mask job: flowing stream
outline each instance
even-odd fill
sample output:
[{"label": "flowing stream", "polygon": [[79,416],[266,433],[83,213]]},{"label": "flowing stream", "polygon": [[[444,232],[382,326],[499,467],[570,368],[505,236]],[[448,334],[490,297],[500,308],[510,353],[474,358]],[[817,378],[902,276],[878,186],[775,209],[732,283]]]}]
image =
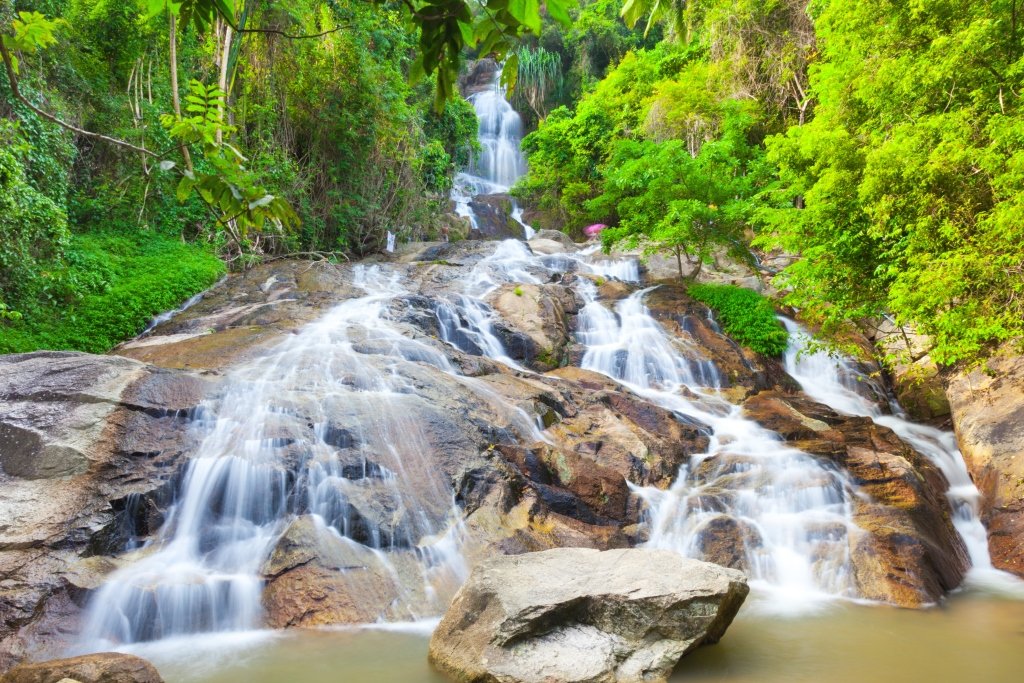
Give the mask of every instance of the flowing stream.
[{"label": "flowing stream", "polygon": [[[523,120],[508,101],[500,84],[501,70],[496,70],[488,87],[468,97],[478,116],[478,138],[481,149],[468,170],[457,174],[451,195],[456,204],[456,213],[469,219],[474,228],[478,227],[478,221],[470,203],[476,195],[507,194],[513,185],[526,172],[526,163],[520,148],[523,132]],[[528,239],[532,237],[535,231],[523,221],[523,211],[512,198],[512,218],[522,225]]]},{"label": "flowing stream", "polygon": [[[399,600],[383,618],[413,618],[438,615],[465,575],[458,539],[459,517],[449,485],[429,465],[423,428],[405,407],[414,386],[401,375],[403,363],[424,362],[452,373],[448,359],[435,348],[402,335],[384,316],[387,304],[403,293],[397,278],[377,268],[356,267],[355,284],[365,290],[365,296],[346,301],[262,357],[233,371],[220,398],[208,404],[197,422],[203,433],[200,447],[185,472],[180,494],[156,540],[137,552],[139,559],[110,578],[92,601],[84,632],[91,650],[108,643],[134,643],[200,632],[243,631],[261,626],[261,567],[276,539],[298,515],[313,515],[319,526],[350,544],[361,562],[379,566],[396,581]],[[373,514],[382,505],[388,514]],[[416,565],[409,579],[410,560]]]},{"label": "flowing stream", "polygon": [[[356,266],[353,283],[365,293],[342,303],[270,351],[230,372],[222,391],[195,416],[200,444],[181,481],[178,497],[156,539],[128,553],[135,560],[114,574],[91,601],[81,649],[118,647],[152,657],[173,682],[204,683],[231,680],[316,682],[329,680],[440,681],[425,664],[425,634],[466,575],[461,517],[449,484],[425,455],[431,447],[410,403],[416,399],[415,365],[446,373],[506,417],[517,439],[547,441],[538,418],[508,404],[478,378],[461,376],[437,346],[409,335],[390,315],[389,304],[409,294],[396,268]],[[645,306],[646,288],[610,305],[600,300],[595,278],[640,282],[638,259],[604,259],[593,249],[539,256],[521,242],[509,239],[478,260],[456,289],[432,300],[441,341],[468,353],[491,358],[529,375],[503,345],[489,297],[502,286],[540,285],[565,275],[582,303],[576,335],[584,350],[580,364],[708,432],[710,446],[684,464],[670,489],[633,487],[646,506],[650,545],[701,558],[717,537],[736,546],[757,593],[757,608],[746,608],[727,639],[729,646],[702,651],[688,660],[686,680],[769,681],[863,681],[868,675],[834,676],[835,667],[857,671],[862,659],[849,642],[874,643],[887,628],[897,630],[905,644],[921,634],[921,654],[941,676],[964,668],[958,659],[925,647],[960,632],[948,614],[925,615],[859,606],[849,553],[851,537],[862,532],[852,520],[856,488],[847,475],[784,443],[778,435],[758,425],[722,396],[720,371],[693,340],[668,334]],[[393,582],[396,598],[372,620],[376,627],[300,634],[260,631],[265,564],[280,537],[299,519],[307,519]],[[867,416],[889,428],[938,465],[951,483],[948,495],[973,563],[970,586],[1019,586],[992,568],[978,512],[978,497],[952,435],[886,413],[856,390],[862,379],[851,362],[808,351],[804,330],[784,319],[792,337],[785,366],[809,396],[844,414]],[[496,73],[492,85],[471,98],[480,120],[481,154],[452,190],[459,212],[476,222],[469,203],[476,194],[506,192],[526,168],[519,150],[523,122],[502,95]],[[1009,663],[1024,644],[1024,604],[967,594],[953,602],[966,617],[1000,624],[977,650]],[[886,668],[894,681],[921,678],[922,665],[901,666],[904,647]],[[834,654],[793,657],[793,650],[817,645]],[[1007,670],[993,663],[986,680],[1006,680]],[[772,621],[781,612],[789,615],[785,630]],[[981,673],[975,666],[955,679]]]}]

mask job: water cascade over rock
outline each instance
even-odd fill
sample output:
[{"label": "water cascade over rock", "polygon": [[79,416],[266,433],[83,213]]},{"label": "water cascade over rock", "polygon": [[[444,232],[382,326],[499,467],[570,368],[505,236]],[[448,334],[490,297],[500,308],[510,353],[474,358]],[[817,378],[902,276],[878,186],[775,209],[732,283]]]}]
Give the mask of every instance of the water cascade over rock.
[{"label": "water cascade over rock", "polygon": [[501,74],[499,66],[485,59],[480,66],[494,68],[485,85],[466,93],[476,112],[479,123],[478,137],[481,149],[472,161],[470,168],[456,176],[452,196],[458,214],[468,218],[472,224],[471,238],[532,238],[534,230],[522,221],[522,210],[508,194],[512,186],[526,172],[526,163],[519,146],[523,135],[523,120],[507,100],[500,82]]},{"label": "water cascade over rock", "polygon": [[[270,603],[285,588],[274,584],[300,580],[287,572],[300,567],[286,546],[298,532],[285,527],[296,524],[320,546],[329,545],[343,561],[331,569],[341,583],[371,573],[379,599],[354,610],[358,622],[384,617],[411,618],[437,613],[465,574],[458,550],[458,519],[450,488],[422,455],[430,449],[411,403],[416,401],[414,385],[397,370],[403,363],[420,362],[451,370],[445,355],[396,331],[383,317],[389,303],[403,292],[394,273],[360,267],[354,281],[366,294],[341,304],[266,355],[233,371],[220,397],[206,406],[197,426],[205,435],[185,474],[180,495],[158,537],[136,563],[114,575],[96,595],[85,630],[89,638],[128,643],[196,632],[252,629],[261,625],[261,598],[266,578]],[[294,624],[294,618],[275,613],[270,621]]]}]

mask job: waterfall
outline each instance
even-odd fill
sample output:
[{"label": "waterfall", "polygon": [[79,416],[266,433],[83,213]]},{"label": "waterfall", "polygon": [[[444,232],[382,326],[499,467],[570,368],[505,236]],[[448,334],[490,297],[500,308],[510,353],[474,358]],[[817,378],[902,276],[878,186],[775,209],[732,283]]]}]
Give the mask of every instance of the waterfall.
[{"label": "waterfall", "polygon": [[797,610],[826,597],[858,597],[849,557],[850,537],[861,532],[853,522],[851,501],[856,489],[843,473],[823,466],[814,457],[785,445],[778,436],[742,415],[742,409],[716,396],[714,389],[720,384],[717,368],[694,347],[670,337],[642,303],[647,290],[642,290],[617,303],[613,312],[597,300],[594,284],[583,282],[578,289],[586,304],[579,316],[578,338],[587,347],[581,366],[613,378],[641,396],[687,420],[697,420],[711,428],[708,452],[692,456],[668,491],[639,487],[633,490],[647,503],[650,529],[649,546],[676,550],[684,555],[702,558],[718,537],[739,550],[739,560],[774,609]]},{"label": "waterfall", "polygon": [[[353,280],[367,295],[345,301],[260,358],[231,372],[221,397],[205,406],[196,422],[203,439],[184,476],[179,495],[156,539],[139,551],[135,562],[112,575],[90,603],[85,630],[89,649],[193,633],[252,629],[261,626],[261,567],[283,530],[300,515],[312,515],[319,526],[354,546],[396,582],[394,602],[385,618],[411,619],[439,614],[466,573],[459,547],[460,512],[454,505],[452,489],[425,457],[431,449],[411,402],[417,400],[414,381],[403,378],[401,369],[413,360],[453,374],[448,359],[433,346],[406,337],[386,319],[386,306],[403,292],[396,273],[389,277],[378,268],[355,267]],[[391,562],[398,555],[419,565],[420,586],[400,578]],[[378,505],[387,505],[389,514],[373,516]]]},{"label": "waterfall", "polygon": [[996,589],[1021,590],[1021,582],[1011,575],[993,568],[988,546],[987,534],[979,513],[981,495],[971,478],[953,433],[909,421],[897,404],[893,403],[894,414],[884,414],[877,404],[869,400],[856,390],[867,380],[848,359],[833,356],[820,349],[811,350],[808,345],[812,338],[806,330],[790,319],[780,318],[790,334],[785,359],[786,370],[810,397],[845,415],[870,417],[877,424],[890,428],[904,441],[930,460],[944,475],[950,486],[946,494],[953,512],[954,527],[964,540],[972,565],[967,582]]},{"label": "waterfall", "polygon": [[[486,194],[506,194],[520,177],[526,173],[526,163],[519,147],[523,136],[523,120],[506,98],[506,94],[500,83],[501,72],[498,68],[487,88],[469,96],[469,101],[473,104],[478,120],[478,138],[481,149],[472,161],[468,170],[457,174],[451,196],[456,206],[456,213],[469,219],[474,228],[478,227],[477,219],[469,204],[475,196]],[[511,217],[523,226],[528,240],[536,233],[523,219],[523,212],[513,198]]]}]

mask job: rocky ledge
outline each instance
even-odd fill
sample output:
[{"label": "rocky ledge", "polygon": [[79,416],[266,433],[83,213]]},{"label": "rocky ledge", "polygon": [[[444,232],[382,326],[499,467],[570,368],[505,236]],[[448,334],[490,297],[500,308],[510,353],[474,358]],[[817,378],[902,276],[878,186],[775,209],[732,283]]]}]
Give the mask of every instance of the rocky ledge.
[{"label": "rocky ledge", "polygon": [[0,683],[163,683],[163,679],[153,665],[142,658],[128,654],[112,652],[108,652],[22,665],[12,670],[0,678]]},{"label": "rocky ledge", "polygon": [[603,551],[564,548],[515,556],[495,557],[476,566],[430,640],[430,661],[458,681],[469,683],[545,683],[552,680],[570,683],[628,683],[666,680],[681,657],[702,645],[715,643],[723,636],[749,591],[743,573],[664,551],[631,549]]}]

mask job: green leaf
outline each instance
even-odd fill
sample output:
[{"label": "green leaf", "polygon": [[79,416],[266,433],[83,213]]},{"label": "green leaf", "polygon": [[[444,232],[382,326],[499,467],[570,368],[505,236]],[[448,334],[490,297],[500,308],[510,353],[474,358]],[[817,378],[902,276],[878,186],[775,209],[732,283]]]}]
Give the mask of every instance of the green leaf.
[{"label": "green leaf", "polygon": [[508,94],[513,92],[518,78],[519,60],[517,53],[511,53],[503,64],[501,75],[501,84]]},{"label": "green leaf", "polygon": [[564,28],[568,29],[571,25],[572,21],[569,13],[569,9],[577,6],[576,0],[547,0],[545,4],[549,15]]}]

